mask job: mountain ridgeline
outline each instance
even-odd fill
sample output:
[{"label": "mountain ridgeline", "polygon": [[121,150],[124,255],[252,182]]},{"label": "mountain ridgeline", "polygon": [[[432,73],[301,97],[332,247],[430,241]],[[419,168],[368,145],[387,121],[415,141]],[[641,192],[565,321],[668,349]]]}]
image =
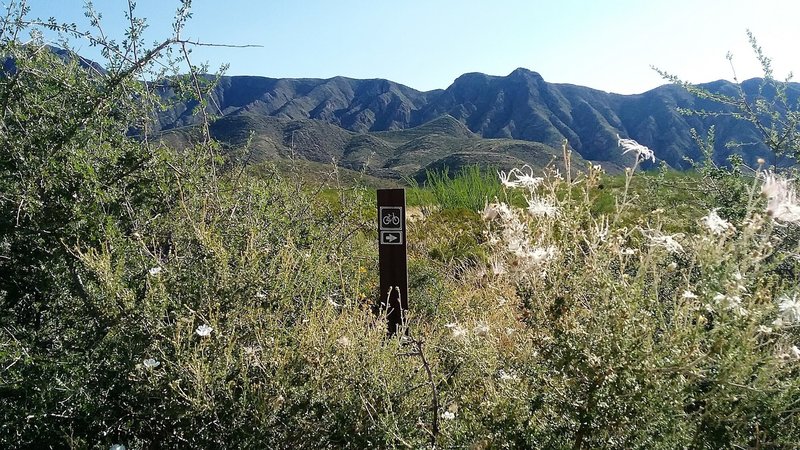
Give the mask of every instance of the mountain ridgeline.
[{"label": "mountain ridgeline", "polygon": [[[219,117],[212,126],[213,135],[231,149],[247,147],[249,158],[285,157],[291,154],[318,162],[336,161],[345,168],[364,169],[379,177],[415,176],[428,167],[455,166],[465,162],[492,165],[527,163],[538,166],[561,156],[560,145],[566,139],[578,158],[604,163],[613,168],[630,164],[633,156],[620,154],[616,135],[633,138],[654,150],[658,159],[679,170],[690,167],[686,159],[700,160],[703,155],[689,132],[693,128],[703,136],[713,124],[716,128],[715,160],[724,163],[731,154],[738,153],[751,165],[757,158],[772,156],[754,126],[725,114],[703,117],[680,114],[680,108],[723,113],[730,111],[718,103],[694,97],[678,86],[668,84],[638,95],[619,95],[576,85],[548,83],[537,73],[521,68],[504,77],[471,72],[458,77],[448,89],[423,92],[383,79],[360,80],[341,77],[326,79],[277,79],[249,76],[222,77],[211,95],[208,110]],[[191,136],[196,102],[178,103],[158,116],[165,139],[181,143]],[[736,97],[739,87],[730,82],[718,81],[701,86],[711,91]],[[759,91],[760,79],[746,80],[741,87],[749,95]],[[791,102],[797,102],[800,85],[791,83],[787,92]],[[175,95],[167,88],[160,93],[168,100]],[[732,141],[748,143],[742,147],[725,145]]]}]

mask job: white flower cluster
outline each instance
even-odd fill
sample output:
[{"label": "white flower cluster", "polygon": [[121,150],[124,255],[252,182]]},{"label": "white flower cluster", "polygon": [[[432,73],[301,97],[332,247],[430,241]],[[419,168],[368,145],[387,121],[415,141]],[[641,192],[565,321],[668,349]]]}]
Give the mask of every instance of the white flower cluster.
[{"label": "white flower cluster", "polygon": [[148,358],[143,361],[143,364],[145,368],[149,369],[153,369],[159,367],[161,363],[157,360],[152,358]]},{"label": "white flower cluster", "polygon": [[557,217],[559,213],[559,208],[550,201],[532,196],[526,199],[528,203],[527,211],[534,217]]},{"label": "white flower cluster", "polygon": [[767,200],[767,214],[777,221],[789,223],[800,223],[800,204],[798,204],[796,191],[789,180],[774,173],[769,171],[764,174],[764,182],[762,186],[762,194],[766,196]]},{"label": "white flower cluster", "polygon": [[772,323],[777,327],[781,327],[787,325],[800,324],[800,301],[796,292],[790,296],[786,293],[778,298],[778,305],[779,317]]},{"label": "white flower cluster", "polygon": [[533,169],[528,165],[524,165],[521,169],[517,168],[513,168],[507,173],[503,171],[498,172],[501,183],[508,188],[526,188],[531,191],[538,187],[544,180],[542,177],[535,177],[533,174]]},{"label": "white flower cluster", "polygon": [[[464,338],[468,335],[469,331],[461,325],[457,323],[449,323],[444,326],[449,329],[450,329],[454,338]],[[485,337],[489,336],[490,329],[488,325],[484,323],[479,323],[473,328],[473,332],[476,336],[481,337]]]},{"label": "white flower cluster", "polygon": [[679,253],[684,251],[683,246],[674,238],[683,236],[682,234],[668,235],[664,235],[654,234],[652,235],[647,235],[647,238],[651,241],[650,244],[652,246],[658,246],[663,247],[670,253]]},{"label": "white flower cluster", "polygon": [[735,230],[735,227],[727,221],[721,218],[717,213],[717,209],[715,209],[711,211],[710,210],[709,214],[701,219],[702,224],[711,231],[714,235],[720,235],[726,232],[730,231]]},{"label": "white flower cluster", "polygon": [[742,298],[737,295],[727,295],[717,292],[713,298],[714,301],[719,305],[727,309],[732,311],[741,316],[745,316],[749,313],[742,305]]},{"label": "white flower cluster", "polygon": [[502,202],[494,202],[496,203],[486,204],[486,205],[482,214],[482,219],[489,221],[500,218],[504,221],[511,220],[514,215],[514,213],[508,205]]},{"label": "white flower cluster", "polygon": [[457,323],[449,323],[444,326],[449,329],[450,329],[454,338],[462,338],[467,336],[468,330],[463,327]]},{"label": "white flower cluster", "polygon": [[507,172],[498,172],[502,185],[511,188],[526,188],[530,192],[526,198],[528,205],[527,209],[516,208],[502,202],[487,203],[482,214],[483,219],[497,225],[488,232],[488,243],[498,252],[492,260],[491,271],[496,277],[511,271],[522,275],[542,274],[542,265],[556,255],[556,247],[540,245],[532,240],[528,224],[524,220],[525,212],[534,217],[552,218],[559,216],[559,209],[553,201],[533,192],[543,182],[544,178],[534,176],[532,167],[526,165],[521,168],[514,168]]},{"label": "white flower cluster", "polygon": [[638,142],[632,139],[623,139],[617,134],[618,141],[618,145],[624,150],[623,154],[630,152],[634,152],[637,156],[637,160],[643,161],[649,159],[655,162],[655,156],[653,151],[647,147],[638,143]]},{"label": "white flower cluster", "polygon": [[202,324],[196,328],[195,332],[198,336],[202,337],[206,337],[210,335],[213,330],[213,328],[205,324]]}]

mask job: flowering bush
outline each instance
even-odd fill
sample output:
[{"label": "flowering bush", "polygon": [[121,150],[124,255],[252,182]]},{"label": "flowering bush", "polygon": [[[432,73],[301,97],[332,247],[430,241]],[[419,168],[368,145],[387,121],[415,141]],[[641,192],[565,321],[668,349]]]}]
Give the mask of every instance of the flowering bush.
[{"label": "flowering bush", "polygon": [[[780,237],[773,230],[793,221],[791,215],[777,214],[772,210],[791,211],[796,207],[790,181],[770,173],[758,173],[752,182],[747,216],[737,225],[720,218],[715,209],[696,219],[699,225],[693,233],[667,234],[659,217],[643,218],[636,226],[626,226],[617,215],[603,217],[591,213],[594,175],[590,167],[586,175],[569,183],[553,173],[529,192],[558,212],[558,216],[533,213],[501,203],[489,205],[483,215],[489,227],[487,242],[493,249],[490,289],[515,293],[502,301],[526,327],[515,335],[524,336],[531,347],[526,362],[515,361],[530,385],[529,399],[527,440],[519,446],[591,448],[603,447],[676,448],[785,447],[798,439],[798,417],[794,406],[800,387],[796,377],[800,368],[798,322],[787,320],[797,309],[794,293],[794,281],[780,277],[778,269],[786,260],[796,258],[796,252],[776,250]],[[636,207],[635,202],[619,203],[621,207]],[[621,141],[621,147],[635,144]]]}]

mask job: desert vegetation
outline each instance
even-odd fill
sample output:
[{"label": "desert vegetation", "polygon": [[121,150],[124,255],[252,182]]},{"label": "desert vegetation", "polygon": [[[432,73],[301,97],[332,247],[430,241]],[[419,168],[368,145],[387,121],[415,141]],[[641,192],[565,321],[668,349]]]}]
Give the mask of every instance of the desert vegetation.
[{"label": "desert vegetation", "polygon": [[[141,41],[142,22],[130,14],[130,28],[118,44],[99,31],[27,19],[25,5],[13,2],[2,21],[0,44],[5,60],[0,89],[0,448],[665,448],[795,448],[800,440],[800,295],[798,291],[800,205],[791,175],[768,164],[717,166],[709,156],[690,174],[639,169],[654,151],[622,137],[618,152],[633,155],[631,166],[613,177],[596,165],[575,166],[567,143],[558,165],[489,170],[466,166],[455,178],[431,171],[427,182],[409,189],[409,201],[420,211],[408,228],[410,310],[405,333],[388,338],[383,313],[373,310],[378,298],[375,196],[363,177],[342,178],[333,166],[327,182],[306,175],[303,165],[247,164],[247,143],[240,152],[225,152],[208,131],[214,117],[204,117],[198,137],[177,150],[148,132],[163,84],[203,105],[214,79],[188,60],[191,43],[180,37],[191,3],[184,0],[175,20],[175,35],[151,47]],[[102,46],[110,63],[102,69],[71,54],[52,51],[37,31],[43,27]]]}]

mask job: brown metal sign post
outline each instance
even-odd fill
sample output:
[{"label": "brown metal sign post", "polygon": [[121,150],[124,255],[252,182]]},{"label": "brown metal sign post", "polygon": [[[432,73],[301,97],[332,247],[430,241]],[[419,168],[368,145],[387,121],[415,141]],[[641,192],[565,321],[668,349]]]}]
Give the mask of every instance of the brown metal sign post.
[{"label": "brown metal sign post", "polygon": [[406,210],[405,189],[378,189],[377,193],[378,219],[380,290],[379,304],[382,310],[386,310],[388,318],[388,330],[390,335],[396,334],[399,327],[403,326],[405,319],[405,313],[408,308],[408,286],[405,208]]}]

